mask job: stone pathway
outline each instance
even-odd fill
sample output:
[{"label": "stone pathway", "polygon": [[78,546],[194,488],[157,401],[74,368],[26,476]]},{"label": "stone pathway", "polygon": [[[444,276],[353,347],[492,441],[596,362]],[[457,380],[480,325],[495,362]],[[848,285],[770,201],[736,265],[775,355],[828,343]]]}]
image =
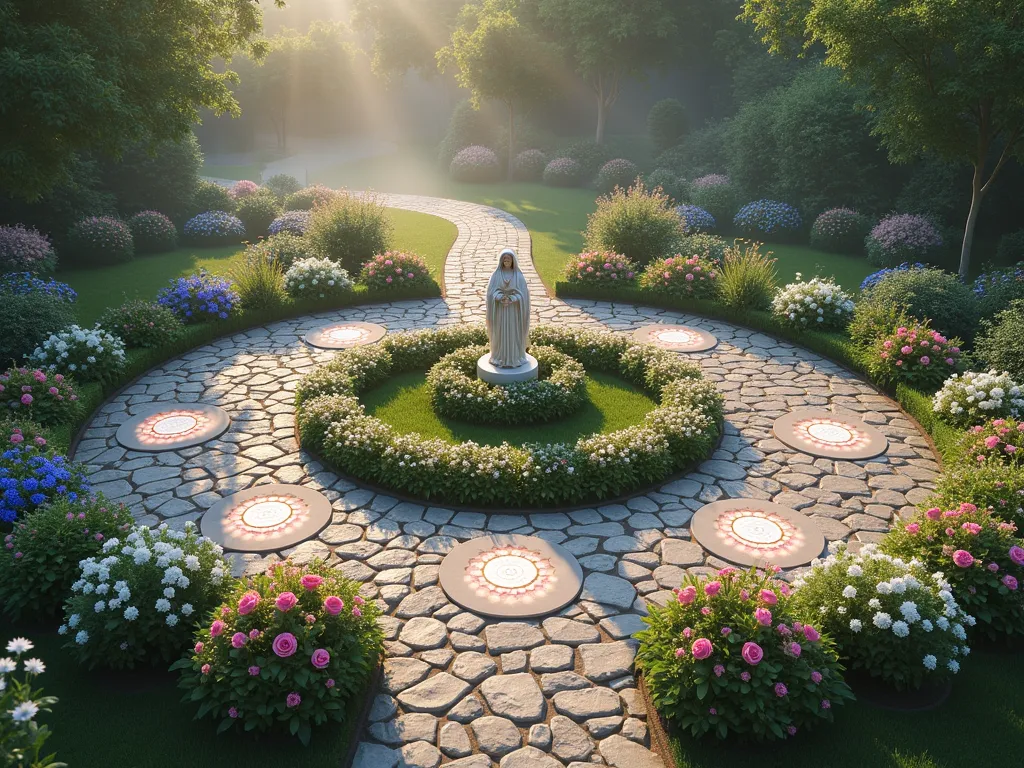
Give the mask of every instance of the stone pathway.
[{"label": "stone pathway", "polygon": [[[457,223],[460,233],[445,266],[447,298],[363,306],[256,328],[198,348],[150,372],[98,410],[74,456],[87,464],[95,490],[132,505],[140,523],[182,525],[230,493],[265,482],[297,483],[322,490],[333,503],[333,522],[315,539],[270,556],[231,555],[237,575],[282,557],[329,559],[384,606],[387,649],[383,689],[378,695],[355,762],[359,768],[425,767],[578,768],[597,762],[620,768],[656,768],[663,761],[650,750],[644,711],[630,670],[647,602],[664,604],[685,574],[724,566],[690,539],[688,521],[704,503],[731,497],[766,498],[810,514],[829,540],[877,540],[895,514],[925,499],[939,468],[925,438],[889,399],[838,366],[800,348],[745,329],[672,311],[589,301],[562,302],[547,296],[531,264],[529,235],[521,222],[506,213],[468,203],[398,195],[387,197],[387,204],[442,216]],[[537,319],[628,331],[649,323],[686,323],[709,331],[721,339],[716,349],[693,356],[726,396],[725,436],[713,456],[688,475],[620,503],[557,512],[494,514],[448,509],[401,501],[342,479],[300,450],[294,439],[293,392],[300,378],[332,355],[303,346],[300,335],[331,320],[370,321],[396,331],[480,319],[481,295],[500,247],[515,246],[528,273]],[[438,564],[453,545],[484,533],[509,531],[537,535],[563,545],[579,558],[586,577],[577,603],[542,621],[508,622],[482,619],[449,603],[438,584]],[[787,448],[770,435],[773,419],[800,405],[857,413],[890,439],[888,454],[873,460],[850,462],[816,459]],[[229,410],[233,425],[222,437],[202,446],[156,454],[128,452],[114,441],[115,428],[143,404],[162,401],[212,403]]]}]

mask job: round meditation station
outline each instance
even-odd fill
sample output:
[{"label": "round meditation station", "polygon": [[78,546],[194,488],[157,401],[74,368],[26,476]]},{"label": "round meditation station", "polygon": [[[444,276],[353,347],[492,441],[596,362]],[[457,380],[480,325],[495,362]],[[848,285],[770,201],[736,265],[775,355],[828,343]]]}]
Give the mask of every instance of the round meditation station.
[{"label": "round meditation station", "polygon": [[691,521],[691,534],[696,541],[713,555],[739,565],[774,565],[785,568],[805,565],[821,554],[825,546],[824,535],[809,517],[781,505],[762,500],[741,498],[718,501],[708,504],[697,511]]},{"label": "round meditation station", "polygon": [[644,326],[634,331],[633,338],[639,343],[648,343],[670,351],[685,352],[700,352],[710,350],[717,345],[718,339],[708,332],[688,326],[659,324]]},{"label": "round meditation station", "polygon": [[303,486],[283,484],[266,484],[247,489],[226,498],[211,507],[201,518],[200,528],[203,535],[222,545],[227,550],[257,553],[272,552],[291,547],[315,536],[330,523],[332,516],[331,502],[321,493]]},{"label": "round meditation station", "polygon": [[537,380],[539,375],[539,364],[537,359],[530,354],[526,354],[526,363],[516,367],[499,367],[490,362],[491,353],[489,352],[480,357],[477,362],[477,375],[479,379],[490,384],[502,385]]},{"label": "round meditation station", "polygon": [[347,321],[328,324],[310,332],[303,337],[307,345],[320,349],[347,349],[359,346],[376,343],[386,335],[387,329],[379,324]]},{"label": "round meditation station", "polygon": [[216,406],[203,404],[181,404],[168,402],[145,406],[135,415],[120,425],[115,435],[117,442],[129,450],[149,452],[162,452],[191,447],[216,438],[225,432],[230,425],[230,418],[225,410]]},{"label": "round meditation station", "polygon": [[779,441],[790,447],[814,457],[847,460],[859,460],[872,458],[884,454],[888,447],[888,440],[882,433],[852,415],[838,415],[825,410],[799,409],[779,418],[773,423],[773,433]]}]

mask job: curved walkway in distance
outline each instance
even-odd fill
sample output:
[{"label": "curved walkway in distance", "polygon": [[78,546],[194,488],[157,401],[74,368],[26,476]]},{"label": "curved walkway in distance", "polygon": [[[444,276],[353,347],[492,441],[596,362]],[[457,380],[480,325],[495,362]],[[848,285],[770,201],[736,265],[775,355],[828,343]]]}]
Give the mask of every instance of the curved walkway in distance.
[{"label": "curved walkway in distance", "polygon": [[[811,515],[829,540],[875,540],[901,510],[925,499],[939,468],[926,439],[890,399],[839,366],[805,350],[749,330],[672,311],[593,301],[564,302],[548,297],[531,263],[529,235],[522,223],[507,213],[471,203],[387,194],[387,205],[441,216],[457,224],[460,232],[445,265],[446,298],[360,306],[255,328],[193,350],[153,370],[101,407],[84,434],[74,458],[87,464],[95,490],[132,505],[140,522],[181,526],[230,493],[265,482],[297,483],[322,490],[333,503],[333,521],[317,538],[269,556],[231,554],[236,574],[259,570],[280,557],[329,559],[383,605],[388,657],[383,682],[355,760],[359,768],[421,767],[486,768],[501,761],[501,768],[557,768],[599,759],[616,768],[655,768],[663,763],[649,748],[645,713],[631,673],[638,631],[648,602],[664,603],[685,574],[725,566],[690,539],[689,519],[704,503],[730,497],[768,498]],[[725,436],[712,457],[683,478],[626,502],[554,513],[488,514],[403,502],[341,478],[304,453],[295,442],[293,392],[299,379],[332,355],[305,347],[300,336],[319,325],[340,319],[375,322],[395,330],[481,320],[483,292],[501,247],[516,246],[532,290],[535,319],[627,331],[650,323],[684,323],[710,331],[721,341],[712,351],[692,355],[726,396]],[[520,622],[485,620],[449,603],[437,582],[442,556],[459,542],[491,531],[535,534],[565,546],[579,558],[586,579],[580,599],[554,617]],[[887,435],[890,449],[881,458],[852,462],[816,459],[785,447],[770,434],[773,420],[800,405],[855,413]],[[159,401],[212,403],[228,410],[233,424],[221,438],[197,447],[155,454],[126,451],[114,441],[115,428],[141,406]]]}]

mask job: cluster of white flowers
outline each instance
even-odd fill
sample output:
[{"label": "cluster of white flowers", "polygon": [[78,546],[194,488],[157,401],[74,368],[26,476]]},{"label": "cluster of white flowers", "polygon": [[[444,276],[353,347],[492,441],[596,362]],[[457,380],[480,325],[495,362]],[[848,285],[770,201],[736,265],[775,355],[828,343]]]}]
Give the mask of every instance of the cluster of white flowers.
[{"label": "cluster of white flowers", "polygon": [[52,334],[28,356],[28,360],[39,367],[70,375],[82,381],[98,379],[120,370],[126,362],[125,348],[122,339],[104,330],[97,324],[93,329],[84,329],[77,325],[72,325],[62,331]]},{"label": "cluster of white flowers", "polygon": [[298,298],[324,298],[328,296],[334,296],[351,291],[353,287],[353,283],[347,271],[331,259],[310,257],[295,261],[284,274],[286,292],[291,296]]},{"label": "cluster of white flowers", "polygon": [[943,419],[957,426],[969,426],[981,423],[988,419],[1002,417],[1018,418],[1024,416],[1024,392],[1019,384],[1012,380],[1009,373],[991,370],[986,373],[967,372],[961,375],[954,374],[945,381],[942,388],[933,396],[933,411],[941,415]]},{"label": "cluster of white flowers", "polygon": [[854,303],[851,297],[833,280],[816,277],[807,282],[803,281],[800,273],[796,273],[797,282],[791,283],[780,289],[773,300],[772,307],[773,314],[784,323],[799,327],[835,328],[844,326],[853,315]]}]

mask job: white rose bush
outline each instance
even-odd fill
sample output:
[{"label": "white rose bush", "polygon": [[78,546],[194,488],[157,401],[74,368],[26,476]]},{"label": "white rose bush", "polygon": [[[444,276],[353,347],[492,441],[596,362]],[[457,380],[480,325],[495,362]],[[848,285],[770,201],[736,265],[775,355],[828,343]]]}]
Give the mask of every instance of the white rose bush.
[{"label": "white rose bush", "polygon": [[125,345],[121,338],[107,331],[97,324],[93,329],[86,329],[74,324],[48,337],[27,358],[33,364],[53,372],[71,376],[79,382],[100,381],[114,378],[126,365]]},{"label": "white rose bush", "polygon": [[959,427],[968,427],[982,424],[989,419],[1010,417],[1017,418],[1024,416],[1024,392],[1019,384],[1012,380],[1009,373],[992,370],[983,373],[967,372],[961,375],[955,374],[946,379],[942,387],[933,397],[933,410],[942,420]]},{"label": "white rose bush", "polygon": [[339,295],[353,291],[353,284],[348,272],[337,263],[327,258],[310,257],[295,261],[285,272],[285,289],[292,298],[323,298]]},{"label": "white rose bush", "polygon": [[799,328],[835,329],[844,327],[852,317],[855,306],[851,296],[832,280],[814,276],[810,281],[803,281],[801,274],[796,273],[797,282],[788,284],[777,293],[772,302],[772,315],[785,324]]}]

